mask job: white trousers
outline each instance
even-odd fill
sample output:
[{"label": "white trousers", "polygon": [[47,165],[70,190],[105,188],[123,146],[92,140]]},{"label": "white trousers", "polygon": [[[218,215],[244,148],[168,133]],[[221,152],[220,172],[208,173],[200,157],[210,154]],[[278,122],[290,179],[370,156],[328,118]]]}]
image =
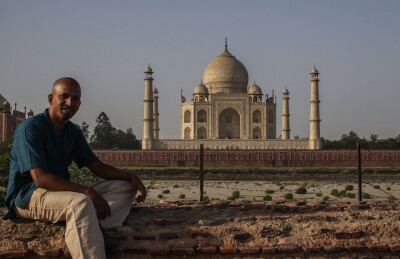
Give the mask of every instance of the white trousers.
[{"label": "white trousers", "polygon": [[18,216],[24,218],[52,222],[66,221],[66,226],[65,241],[73,259],[88,259],[86,258],[101,259],[106,258],[103,238],[99,223],[103,229],[111,229],[122,225],[129,213],[135,194],[130,182],[119,180],[108,180],[90,184],[85,184],[98,192],[108,203],[111,209],[111,216],[101,220],[97,220],[97,213],[90,198],[86,195],[81,193],[65,191],[53,192],[40,188],[34,191],[29,203],[25,209],[21,209],[15,206],[15,211]]}]

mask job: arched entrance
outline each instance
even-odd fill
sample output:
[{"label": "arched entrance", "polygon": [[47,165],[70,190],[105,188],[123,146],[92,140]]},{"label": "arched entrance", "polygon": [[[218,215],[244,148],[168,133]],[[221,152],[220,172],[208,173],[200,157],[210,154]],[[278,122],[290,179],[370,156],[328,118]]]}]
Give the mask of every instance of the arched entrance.
[{"label": "arched entrance", "polygon": [[238,112],[232,108],[227,108],[220,113],[219,118],[219,138],[224,139],[240,139],[240,116]]},{"label": "arched entrance", "polygon": [[200,139],[207,139],[207,131],[205,127],[202,127],[198,128],[197,134],[197,138]]},{"label": "arched entrance", "polygon": [[253,139],[261,139],[262,137],[262,133],[260,128],[259,127],[255,127],[253,130]]}]

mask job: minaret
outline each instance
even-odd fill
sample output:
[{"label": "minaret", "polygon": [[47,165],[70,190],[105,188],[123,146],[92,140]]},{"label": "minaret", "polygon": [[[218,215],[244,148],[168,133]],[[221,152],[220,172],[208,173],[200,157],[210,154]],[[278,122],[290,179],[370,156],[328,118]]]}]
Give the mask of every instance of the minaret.
[{"label": "minaret", "polygon": [[144,117],[143,119],[144,123],[142,145],[142,149],[152,149],[152,141],[154,138],[153,133],[153,120],[154,122],[153,115],[153,89],[152,84],[153,80],[152,76],[153,72],[149,65],[145,71],[145,83],[144,106]]},{"label": "minaret", "polygon": [[154,121],[153,125],[154,139],[157,140],[159,139],[159,121],[158,104],[158,92],[157,88],[154,88],[153,93],[153,101],[154,99],[153,106],[153,117]]},{"label": "minaret", "polygon": [[289,110],[289,91],[285,88],[283,92],[283,99],[282,97],[283,102],[282,113],[282,140],[290,139],[290,132],[289,115],[290,117]]},{"label": "minaret", "polygon": [[8,136],[8,123],[9,115],[11,112],[11,107],[9,102],[8,101],[4,101],[3,105],[2,103],[3,108],[2,117],[2,132],[1,141],[6,141]]},{"label": "minaret", "polygon": [[322,148],[322,144],[320,138],[320,126],[319,103],[320,103],[319,96],[319,85],[318,87],[319,81],[319,74],[318,70],[314,67],[310,74],[311,76],[310,83],[311,81],[311,87],[310,110],[310,137],[309,148],[312,149],[320,149]]}]

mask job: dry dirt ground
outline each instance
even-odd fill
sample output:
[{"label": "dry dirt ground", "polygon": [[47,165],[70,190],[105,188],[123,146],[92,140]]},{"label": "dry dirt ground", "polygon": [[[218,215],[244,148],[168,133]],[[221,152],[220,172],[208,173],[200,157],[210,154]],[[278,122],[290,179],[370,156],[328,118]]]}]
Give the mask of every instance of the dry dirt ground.
[{"label": "dry dirt ground", "polygon": [[[363,184],[363,192],[370,194],[371,198],[359,203],[356,198],[337,197],[330,194],[332,189],[343,190],[350,184],[355,188],[347,193],[357,194],[355,182],[285,182],[239,181],[205,182],[204,191],[210,202],[197,202],[191,200],[199,198],[199,186],[197,181],[154,181],[146,203],[134,205],[123,227],[104,233],[108,256],[112,258],[400,258],[400,203],[387,203],[389,196],[393,200],[399,198],[400,186],[399,182],[372,182]],[[13,257],[68,257],[69,253],[63,238],[65,228],[63,224],[53,224],[16,219],[0,221],[0,258]],[[240,192],[239,198],[234,201],[226,200],[235,190]],[[282,197],[287,193],[292,193],[295,199],[289,202]],[[264,202],[265,190],[269,190],[272,201]],[[295,194],[296,190],[301,187],[306,188],[307,194]],[[5,210],[0,208],[0,216],[5,215]],[[327,202],[322,201],[325,196],[329,197]],[[184,193],[185,198],[178,197]],[[144,182],[148,186],[151,182]]]},{"label": "dry dirt ground", "polygon": [[[267,195],[266,190],[273,200],[283,200],[286,193],[292,193],[294,199],[304,201],[322,201],[324,197],[330,201],[358,201],[358,186],[357,182],[353,182],[343,181],[339,182],[303,181],[284,181],[280,182],[276,181],[272,182],[264,181],[204,181],[204,196],[206,196],[211,200],[226,200],[236,191],[240,191],[240,197],[236,200],[243,201],[262,200]],[[189,180],[191,181],[179,180],[157,180],[151,185],[151,181],[144,181],[145,186],[151,186],[147,199],[148,202],[158,203],[161,200],[167,200],[171,201],[180,200],[199,200],[200,196],[200,189],[199,181]],[[389,198],[394,199],[400,198],[400,182],[396,181],[380,181],[374,182],[370,181],[362,183],[362,192],[370,195],[369,200],[375,200],[388,201]],[[354,189],[346,191],[346,196],[342,197],[338,197],[331,195],[331,191],[335,189],[339,192],[345,190],[346,186],[352,186]],[[306,194],[296,194],[296,190],[303,187],[307,190]],[[350,198],[351,194],[355,194],[355,198]]]}]

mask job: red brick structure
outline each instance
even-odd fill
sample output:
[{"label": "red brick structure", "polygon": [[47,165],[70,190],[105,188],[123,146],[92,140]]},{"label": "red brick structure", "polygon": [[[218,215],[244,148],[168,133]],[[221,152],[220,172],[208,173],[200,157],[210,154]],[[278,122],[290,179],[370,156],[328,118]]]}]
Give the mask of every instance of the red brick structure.
[{"label": "red brick structure", "polygon": [[[0,109],[0,130],[1,134],[0,138],[0,142],[2,142],[14,136],[14,133],[19,124],[20,124],[25,120],[27,115],[26,110],[26,106],[25,108],[25,112],[18,111],[15,103],[15,109],[12,111],[10,103],[2,96],[0,94],[0,100],[1,104]],[[28,113],[28,117],[29,117],[33,116],[33,112],[30,110]]]},{"label": "red brick structure", "polygon": [[[251,167],[266,166],[288,167],[319,166],[353,166],[357,165],[357,154],[356,150],[204,150],[204,166],[247,166]],[[99,159],[106,163],[114,165],[162,166],[199,166],[200,162],[200,154],[199,150],[94,150]],[[400,150],[362,150],[362,162],[363,166],[400,166]]]}]

